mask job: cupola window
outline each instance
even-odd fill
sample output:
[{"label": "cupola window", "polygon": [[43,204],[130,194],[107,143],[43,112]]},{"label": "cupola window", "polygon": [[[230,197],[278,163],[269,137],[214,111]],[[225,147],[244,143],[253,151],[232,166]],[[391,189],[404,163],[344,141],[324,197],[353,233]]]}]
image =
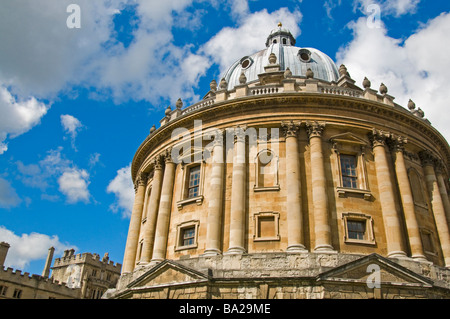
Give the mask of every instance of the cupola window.
[{"label": "cupola window", "polygon": [[246,69],[251,66],[253,62],[251,58],[249,57],[245,57],[241,59],[240,63],[242,68],[245,69]]},{"label": "cupola window", "polygon": [[310,62],[311,58],[311,52],[309,50],[305,49],[300,49],[298,53],[298,55],[301,61],[304,62]]}]

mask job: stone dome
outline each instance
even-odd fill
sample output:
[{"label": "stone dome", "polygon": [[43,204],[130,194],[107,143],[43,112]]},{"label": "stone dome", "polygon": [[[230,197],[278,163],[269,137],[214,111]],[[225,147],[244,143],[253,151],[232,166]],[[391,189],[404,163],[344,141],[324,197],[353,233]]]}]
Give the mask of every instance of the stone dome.
[{"label": "stone dome", "polygon": [[244,56],[232,64],[221,77],[228,83],[227,90],[232,90],[235,86],[240,84],[239,78],[243,72],[249,84],[258,80],[258,75],[265,72],[264,67],[269,64],[269,56],[273,53],[277,58],[276,62],[280,67],[280,71],[284,71],[289,68],[293,77],[306,77],[307,70],[311,69],[314,74],[314,78],[329,82],[337,81],[339,77],[339,72],[337,67],[333,60],[327,55],[319,50],[307,47],[303,48],[294,46],[296,42],[294,38],[288,29],[284,28],[280,24],[277,29],[271,31],[266,41],[266,48],[258,52],[248,56]]}]

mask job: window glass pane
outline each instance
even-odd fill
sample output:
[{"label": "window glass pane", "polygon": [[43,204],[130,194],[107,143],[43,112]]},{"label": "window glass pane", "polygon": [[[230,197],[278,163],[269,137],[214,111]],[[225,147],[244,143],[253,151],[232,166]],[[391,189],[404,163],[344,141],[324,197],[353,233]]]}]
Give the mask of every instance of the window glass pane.
[{"label": "window glass pane", "polygon": [[356,160],[356,156],[346,155],[342,155],[340,156],[341,166],[341,172],[343,184],[343,187],[354,188],[358,188],[357,181],[357,174],[356,165],[357,161]]},{"label": "window glass pane", "polygon": [[195,197],[199,195],[199,191],[200,173],[200,166],[195,166],[197,167],[192,167],[189,172],[189,179],[188,194],[188,198],[190,198]]},{"label": "window glass pane", "polygon": [[191,227],[182,230],[182,236],[183,246],[193,245],[194,244],[195,232],[195,227]]},{"label": "window glass pane", "polygon": [[366,224],[365,221],[354,221],[348,220],[347,223],[348,237],[351,239],[364,239],[365,232],[366,228]]}]

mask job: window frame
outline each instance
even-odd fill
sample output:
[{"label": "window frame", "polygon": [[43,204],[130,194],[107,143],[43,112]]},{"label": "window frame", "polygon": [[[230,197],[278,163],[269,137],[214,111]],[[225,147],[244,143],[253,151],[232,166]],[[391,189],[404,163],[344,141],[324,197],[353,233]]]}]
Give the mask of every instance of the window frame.
[{"label": "window frame", "polygon": [[[192,221],[188,221],[178,224],[177,227],[176,241],[174,250],[179,251],[191,249],[196,249],[198,246],[198,238],[199,224],[200,224],[198,220],[190,220]],[[193,228],[194,228],[193,244],[189,245],[184,245],[183,237],[184,231]]]},{"label": "window frame", "polygon": [[[424,252],[424,253],[435,257],[438,256],[436,245],[434,237],[434,232],[426,228],[420,227],[419,229],[422,245]],[[430,247],[433,251],[426,250],[426,246],[424,240],[424,236],[429,236],[430,242],[431,247]]]},{"label": "window frame", "polygon": [[[180,211],[184,206],[190,204],[195,203],[200,206],[203,202],[204,197],[203,195],[205,172],[205,165],[204,161],[199,161],[201,162],[196,162],[185,164],[181,166],[182,172],[182,186],[180,198],[177,202],[177,206]],[[189,191],[190,173],[191,169],[195,168],[199,166],[199,176],[198,195],[193,197],[189,197]]]},{"label": "window frame", "polygon": [[[336,190],[339,198],[344,198],[351,194],[356,196],[360,196],[367,200],[372,200],[373,197],[369,185],[365,154],[368,143],[362,139],[351,133],[343,133],[330,138],[330,141],[332,145],[332,149],[336,156],[336,177],[337,175]],[[341,156],[354,156],[356,160],[356,176],[357,188],[348,187],[344,187]]]},{"label": "window frame", "polygon": [[[279,241],[280,239],[279,226],[279,220],[280,216],[279,212],[257,212],[259,213],[254,213],[253,217],[254,221],[254,229],[253,240],[254,242],[269,241]],[[260,232],[259,221],[262,218],[266,218],[269,217],[273,217],[274,219],[274,236],[259,236]]]},{"label": "window frame", "polygon": [[[344,242],[347,244],[357,244],[374,245],[376,244],[374,235],[373,224],[373,220],[372,216],[360,213],[347,212],[342,214],[343,225],[344,231]],[[350,238],[349,236],[348,221],[365,222],[365,239],[360,239]]]}]

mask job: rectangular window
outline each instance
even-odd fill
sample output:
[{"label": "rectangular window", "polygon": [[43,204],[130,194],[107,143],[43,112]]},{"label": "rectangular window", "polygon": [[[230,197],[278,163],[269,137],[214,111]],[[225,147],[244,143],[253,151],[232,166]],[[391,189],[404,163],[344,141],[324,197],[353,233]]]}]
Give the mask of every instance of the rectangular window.
[{"label": "rectangular window", "polygon": [[188,228],[182,229],[182,246],[189,246],[194,244],[195,240],[195,227],[190,227]]},{"label": "rectangular window", "polygon": [[343,187],[352,188],[358,188],[357,181],[357,171],[356,167],[357,165],[356,156],[348,155],[341,155],[340,158],[342,179]]},{"label": "rectangular window", "polygon": [[423,247],[425,252],[434,253],[434,248],[433,244],[432,237],[431,233],[425,232],[427,233],[422,233]]},{"label": "rectangular window", "polygon": [[13,298],[19,299],[21,298],[22,290],[19,289],[15,289],[13,294]]},{"label": "rectangular window", "polygon": [[364,221],[359,221],[347,220],[347,222],[348,238],[351,239],[364,240],[365,238],[366,226],[366,222]]},{"label": "rectangular window", "polygon": [[195,166],[190,169],[189,174],[188,196],[188,198],[191,198],[199,196],[200,173],[200,166]]},{"label": "rectangular window", "polygon": [[7,291],[7,287],[5,286],[0,286],[0,295],[1,295],[5,296]]}]

